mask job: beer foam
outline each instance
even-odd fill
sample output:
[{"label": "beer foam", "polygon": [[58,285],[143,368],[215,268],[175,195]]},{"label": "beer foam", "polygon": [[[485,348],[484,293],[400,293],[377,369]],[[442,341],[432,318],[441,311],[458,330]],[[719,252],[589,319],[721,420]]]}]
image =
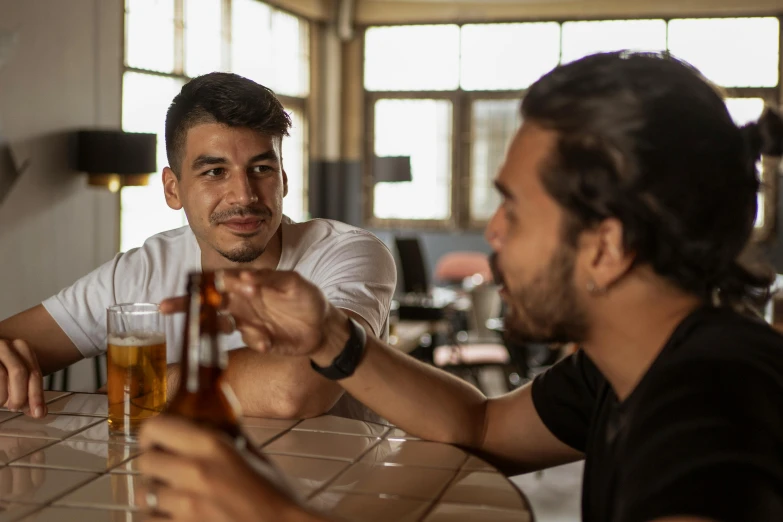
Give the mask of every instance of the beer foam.
[{"label": "beer foam", "polygon": [[108,343],[117,346],[148,346],[166,343],[165,342],[165,334],[160,332],[149,332],[137,331],[135,332],[131,332],[110,334],[107,339]]}]

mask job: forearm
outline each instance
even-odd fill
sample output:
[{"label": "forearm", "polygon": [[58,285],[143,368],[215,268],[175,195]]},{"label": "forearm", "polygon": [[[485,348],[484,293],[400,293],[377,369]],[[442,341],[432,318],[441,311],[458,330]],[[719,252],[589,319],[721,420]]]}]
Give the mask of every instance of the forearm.
[{"label": "forearm", "polygon": [[[276,357],[258,353],[248,348],[229,351],[229,364],[223,376],[231,387],[239,402],[243,415],[259,417],[295,419],[313,417],[327,412],[336,402],[343,393],[339,386],[319,376],[310,368],[309,361],[303,358]],[[169,364],[167,377],[168,397],[170,401],[179,385],[180,375],[180,368],[178,364]]]},{"label": "forearm", "polygon": [[19,339],[25,340],[35,353],[43,375],[47,375],[66,367],[84,358],[77,348],[48,312],[42,305],[38,305],[25,311],[8,318],[0,322],[0,339],[10,340]]},{"label": "forearm", "polygon": [[[425,364],[397,351],[368,334],[365,354],[354,375],[339,382],[343,388],[371,409],[394,424],[414,435],[427,439],[473,447],[479,446],[483,438],[487,399],[479,390],[454,376]],[[325,344],[312,358],[320,366],[329,366],[347,341],[347,317],[338,311],[332,309],[324,336]]]},{"label": "forearm", "polygon": [[225,376],[238,398],[244,414],[250,416],[280,418],[308,418],[326,413],[336,402],[342,394],[342,390],[336,385],[313,372],[306,358],[277,357],[266,354],[262,354],[247,348],[229,351],[229,365]]}]

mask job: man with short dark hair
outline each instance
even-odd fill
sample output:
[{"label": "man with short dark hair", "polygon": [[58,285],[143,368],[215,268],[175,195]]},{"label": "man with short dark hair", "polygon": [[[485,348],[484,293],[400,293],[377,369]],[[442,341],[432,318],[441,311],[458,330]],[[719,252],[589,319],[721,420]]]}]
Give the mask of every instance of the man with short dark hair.
[{"label": "man with short dark hair", "polygon": [[[184,209],[189,225],[152,236],[140,248],[117,254],[115,258],[36,307],[0,322],[0,355],[0,404],[40,417],[46,414],[41,392],[41,374],[57,370],[85,357],[97,356],[106,350],[106,307],[123,302],[156,302],[183,293],[188,272],[235,268],[293,270],[320,287],[333,303],[377,336],[387,335],[389,307],[397,280],[393,258],[385,245],[370,233],[338,222],[318,219],[296,224],[282,214],[282,201],[288,190],[281,149],[282,141],[292,121],[272,91],[245,78],[230,73],[212,73],[191,80],[174,99],[167,113],[165,133],[169,166],[163,169],[163,187],[167,204],[174,210]],[[312,372],[308,357],[292,358],[262,354],[246,349],[238,332],[224,340],[230,349],[228,378],[246,414],[300,419],[331,411],[338,414],[363,417],[370,412],[347,396],[333,409],[343,392],[338,385]],[[176,390],[184,317],[172,316],[166,331],[170,393]]]},{"label": "man with short dark hair", "polygon": [[[582,348],[535,379],[532,384],[492,400],[455,377],[400,354],[371,336],[363,342],[360,327],[331,305],[319,290],[292,272],[252,271],[224,276],[230,307],[249,346],[263,352],[310,357],[316,370],[337,379],[344,389],[414,436],[470,448],[509,472],[531,471],[585,458],[582,517],[585,522],[765,522],[783,518],[783,338],[762,321],[736,312],[764,301],[772,275],[751,269],[741,257],[753,230],[759,181],[755,166],[760,154],[781,151],[783,121],[772,111],[743,129],[735,126],[721,98],[693,69],[667,56],[612,52],[593,56],[556,68],[530,87],[522,106],[523,121],[495,183],[504,200],[487,227],[486,237],[495,253],[493,264],[508,308],[506,328],[521,341],[577,341]],[[150,421],[142,430],[141,470],[164,485],[148,494],[160,511],[181,519],[185,507],[216,513],[227,520],[321,520],[321,516],[296,505],[261,478],[253,479],[240,459],[210,432],[166,416]],[[194,483],[188,476],[206,477],[242,476],[242,488],[218,495],[212,479]],[[223,506],[235,506],[246,518],[236,517]],[[163,451],[170,466],[155,467]],[[274,316],[263,303],[274,303]]]}]

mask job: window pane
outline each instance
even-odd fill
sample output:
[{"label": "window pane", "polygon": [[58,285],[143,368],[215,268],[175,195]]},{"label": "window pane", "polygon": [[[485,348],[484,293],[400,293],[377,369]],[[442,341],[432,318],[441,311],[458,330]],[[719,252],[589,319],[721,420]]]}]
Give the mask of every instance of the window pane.
[{"label": "window pane", "polygon": [[762,18],[690,19],[672,20],[669,24],[669,48],[673,55],[688,62],[699,69],[706,77],[720,85],[728,87],[756,86],[763,87],[773,87],[778,84],[779,22],[775,17]]},{"label": "window pane", "polygon": [[765,101],[761,98],[727,98],[725,101],[727,108],[734,121],[738,126],[742,126],[748,123],[757,121],[760,117],[765,107]]},{"label": "window pane", "polygon": [[174,0],[126,0],[126,64],[130,67],[166,72],[172,72],[174,68]]},{"label": "window pane", "polygon": [[624,50],[641,51],[662,51],[666,49],[666,23],[662,20],[619,20],[617,21],[597,21],[567,22],[563,24],[562,45],[562,55],[561,62],[566,63],[591,54]]},{"label": "window pane", "polygon": [[270,7],[256,0],[232,0],[232,71],[255,81],[265,86],[272,88],[274,75],[273,60],[273,44],[271,24],[272,11]]},{"label": "window pane", "polygon": [[373,91],[448,90],[457,89],[459,82],[460,31],[457,25],[423,25],[416,26],[372,27],[367,30],[365,38],[365,89]]},{"label": "window pane", "polygon": [[418,100],[399,100],[383,99],[375,104],[375,134],[374,151],[376,156],[409,156],[411,160],[412,182],[376,183],[374,190],[374,216],[381,218],[422,219],[447,219],[451,216],[452,131],[452,105],[450,101],[426,99]]},{"label": "window pane", "polygon": [[521,123],[520,102],[517,98],[510,100],[479,100],[473,103],[472,112],[471,177],[470,202],[471,220],[482,221],[490,219],[500,202],[500,197],[494,187],[493,181],[504,160],[507,149]]},{"label": "window pane", "polygon": [[187,76],[193,77],[215,71],[221,70],[221,58],[223,41],[222,36],[222,11],[221,0],[187,0],[185,6],[185,72]]},{"label": "window pane", "polygon": [[[735,123],[739,126],[758,121],[765,107],[765,101],[761,98],[727,98],[725,101],[728,109]],[[755,224],[756,227],[762,227],[764,223],[764,195],[763,190],[758,193],[757,199],[758,207]],[[760,160],[757,164],[758,173],[762,174],[762,163]]]},{"label": "window pane", "polygon": [[523,89],[529,86],[541,76],[556,66],[559,60],[560,28],[558,23],[520,23],[516,24],[487,24],[463,26],[461,34],[461,87],[467,90],[502,90]]},{"label": "window pane", "polygon": [[124,251],[141,245],[146,238],[159,232],[182,226],[186,223],[183,211],[174,211],[167,206],[164,199],[160,172],[168,163],[166,158],[164,132],[166,111],[174,96],[179,93],[183,82],[177,79],[131,72],[125,72],[123,79],[123,130],[133,132],[154,132],[158,134],[158,147],[157,162],[159,172],[151,175],[148,187],[124,187],[121,192],[121,250]]},{"label": "window pane", "polygon": [[307,163],[307,128],[304,114],[296,109],[288,109],[292,120],[292,126],[289,137],[283,137],[282,155],[284,168],[288,177],[288,193],[284,200],[283,206],[285,214],[296,222],[300,222],[307,219],[305,204],[307,197],[306,187]]},{"label": "window pane", "polygon": [[309,94],[309,34],[307,22],[297,17],[281,11],[273,10],[272,15],[272,39],[274,43],[273,61],[274,81],[271,86],[277,93],[291,96],[304,97]]}]

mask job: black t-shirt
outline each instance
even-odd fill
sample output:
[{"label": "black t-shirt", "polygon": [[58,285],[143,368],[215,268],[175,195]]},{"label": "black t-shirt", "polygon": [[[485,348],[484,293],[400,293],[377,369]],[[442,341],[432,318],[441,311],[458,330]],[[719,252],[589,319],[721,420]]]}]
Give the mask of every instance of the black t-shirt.
[{"label": "black t-shirt", "polygon": [[533,381],[532,396],[537,411],[548,429],[564,443],[586,454],[582,504],[583,522],[645,522],[668,516],[699,516],[727,522],[783,521],[783,337],[768,326],[723,309],[703,308],[692,313],[677,328],[635,390],[621,403],[591,360],[581,350],[557,364]]}]

